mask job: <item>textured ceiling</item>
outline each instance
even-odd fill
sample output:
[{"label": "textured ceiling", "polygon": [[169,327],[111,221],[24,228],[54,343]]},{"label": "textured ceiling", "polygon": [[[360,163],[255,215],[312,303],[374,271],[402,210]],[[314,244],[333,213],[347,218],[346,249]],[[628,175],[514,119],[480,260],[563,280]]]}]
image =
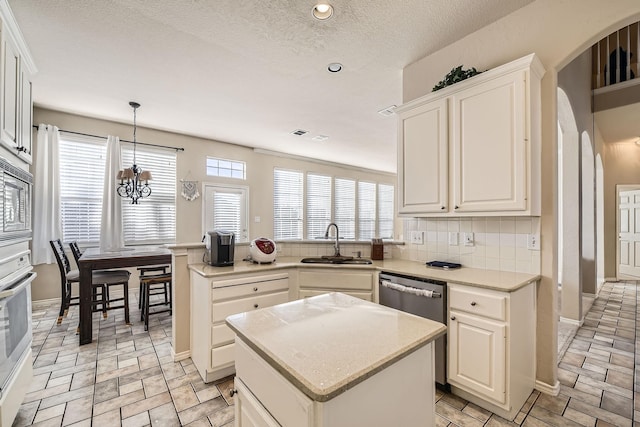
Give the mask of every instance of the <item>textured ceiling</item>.
[{"label": "textured ceiling", "polygon": [[[128,101],[135,100],[143,105],[138,111],[138,125],[384,171],[396,171],[396,117],[382,117],[376,111],[401,102],[401,79],[403,67],[516,10],[533,0],[334,0],[335,15],[327,21],[317,21],[310,15],[314,0],[83,0],[8,0],[33,55],[39,71],[34,80],[34,101],[37,106],[124,122],[133,120]],[[334,74],[325,71],[330,62],[342,62],[344,71]],[[310,134],[300,137],[289,134],[296,129],[308,130]],[[330,136],[324,143],[311,140],[318,134]]]}]

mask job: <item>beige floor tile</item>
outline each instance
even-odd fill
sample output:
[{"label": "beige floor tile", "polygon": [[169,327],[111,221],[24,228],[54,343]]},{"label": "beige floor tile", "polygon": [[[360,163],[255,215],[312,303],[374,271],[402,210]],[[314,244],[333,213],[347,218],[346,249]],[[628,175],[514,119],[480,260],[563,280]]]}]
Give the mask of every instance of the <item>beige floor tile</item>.
[{"label": "beige floor tile", "polygon": [[94,415],[92,421],[92,427],[121,427],[121,422],[120,413],[119,409],[113,409],[98,415]]},{"label": "beige floor tile", "polygon": [[64,413],[66,407],[66,403],[63,403],[43,409],[38,409],[38,410],[35,416],[34,423],[42,422],[43,421],[62,416]]},{"label": "beige floor tile", "polygon": [[216,398],[189,408],[183,411],[178,412],[178,416],[182,424],[188,424],[199,419],[207,417],[213,414],[217,411],[227,406],[225,401],[221,398]]},{"label": "beige floor tile", "polygon": [[180,422],[175,409],[173,403],[168,403],[149,410],[150,419],[152,427],[175,427],[180,426]]},{"label": "beige floor tile", "polygon": [[168,392],[165,392],[131,404],[122,407],[121,410],[122,416],[125,418],[135,415],[143,411],[148,411],[155,408],[163,405],[172,401],[171,396]]},{"label": "beige floor tile", "polygon": [[150,425],[149,413],[145,411],[136,415],[132,416],[128,418],[122,418],[122,427],[141,427],[145,426]]},{"label": "beige floor tile", "polygon": [[63,419],[63,426],[66,426],[74,424],[84,420],[91,420],[93,400],[93,396],[89,395],[75,400],[69,401],[66,408]]}]

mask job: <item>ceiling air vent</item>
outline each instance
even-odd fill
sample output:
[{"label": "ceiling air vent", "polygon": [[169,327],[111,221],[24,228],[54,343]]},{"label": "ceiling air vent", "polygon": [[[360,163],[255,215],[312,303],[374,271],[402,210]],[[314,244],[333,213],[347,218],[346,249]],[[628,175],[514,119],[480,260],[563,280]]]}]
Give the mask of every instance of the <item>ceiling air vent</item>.
[{"label": "ceiling air vent", "polygon": [[308,131],[300,129],[297,129],[291,132],[292,135],[302,136],[308,133]]},{"label": "ceiling air vent", "polygon": [[317,135],[312,138],[313,141],[320,142],[327,140],[329,137],[325,135]]},{"label": "ceiling air vent", "polygon": [[390,116],[394,114],[395,114],[395,108],[398,106],[394,105],[392,105],[390,106],[378,111],[379,114],[386,117]]}]

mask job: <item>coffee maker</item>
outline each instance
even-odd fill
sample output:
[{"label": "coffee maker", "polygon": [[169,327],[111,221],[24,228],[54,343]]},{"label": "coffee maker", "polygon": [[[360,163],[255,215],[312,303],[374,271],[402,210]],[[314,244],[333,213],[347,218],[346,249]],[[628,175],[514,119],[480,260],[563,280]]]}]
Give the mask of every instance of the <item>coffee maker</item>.
[{"label": "coffee maker", "polygon": [[207,233],[206,239],[207,245],[207,255],[209,264],[213,266],[232,266],[234,263],[234,256],[235,236],[233,232],[228,232],[220,230],[215,230]]}]

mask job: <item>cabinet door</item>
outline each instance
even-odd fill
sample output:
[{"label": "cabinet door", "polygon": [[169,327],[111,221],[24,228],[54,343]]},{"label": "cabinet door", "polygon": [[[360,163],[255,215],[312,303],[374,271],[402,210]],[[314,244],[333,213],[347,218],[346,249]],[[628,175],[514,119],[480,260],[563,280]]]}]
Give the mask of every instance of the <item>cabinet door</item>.
[{"label": "cabinet door", "polygon": [[453,108],[453,145],[454,212],[485,212],[518,211],[527,210],[527,183],[526,88],[525,81],[527,72],[519,71],[484,83],[456,93],[452,96]]},{"label": "cabinet door", "polygon": [[448,208],[448,140],[447,99],[440,99],[400,114],[399,129],[398,175],[399,213],[409,214],[435,212],[446,212]]},{"label": "cabinet door", "polygon": [[280,425],[269,413],[243,383],[243,382],[236,377],[234,386],[237,392],[235,396],[235,427],[280,427]]},{"label": "cabinet door", "polygon": [[20,147],[18,155],[24,160],[31,164],[32,162],[32,142],[33,128],[32,87],[31,77],[24,69],[21,74],[20,119],[20,124],[19,145]]},{"label": "cabinet door", "polygon": [[506,397],[506,325],[501,322],[496,322],[475,316],[470,316],[460,312],[451,311],[448,332],[449,353],[448,374],[450,383],[490,399],[501,404],[505,403]]},{"label": "cabinet door", "polygon": [[20,57],[16,47],[11,39],[6,32],[4,32],[2,46],[3,51],[2,66],[2,112],[0,116],[0,140],[6,146],[15,150],[18,146],[18,139],[19,93],[20,86],[19,79],[19,71]]}]

